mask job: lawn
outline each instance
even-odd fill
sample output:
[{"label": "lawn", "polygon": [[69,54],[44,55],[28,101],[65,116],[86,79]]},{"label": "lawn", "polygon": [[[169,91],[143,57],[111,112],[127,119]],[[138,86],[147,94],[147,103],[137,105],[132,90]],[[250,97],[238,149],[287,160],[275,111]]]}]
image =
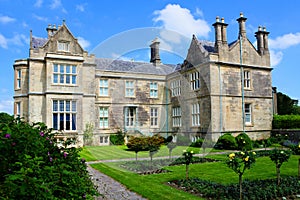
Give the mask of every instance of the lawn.
[{"label": "lawn", "polygon": [[[114,160],[118,159],[135,158],[135,152],[131,151],[128,151],[126,146],[122,146],[90,146],[84,147],[80,153],[80,155],[88,161],[103,160]],[[181,156],[183,152],[183,150],[190,150],[195,152],[196,153],[203,153],[203,150],[199,148],[183,146],[177,146],[172,152],[172,156]],[[154,159],[156,157],[168,157],[169,155],[169,150],[166,146],[162,146],[158,152],[154,155]],[[138,154],[138,158],[145,158],[149,157],[149,152],[145,151],[143,152],[139,152]],[[208,152],[213,149],[206,149],[206,152]],[[217,150],[213,150],[214,152]]]},{"label": "lawn", "polygon": [[[127,188],[140,194],[148,199],[200,199],[200,198],[179,190],[173,188],[167,185],[166,183],[173,180],[184,179],[185,177],[185,165],[175,166],[168,166],[164,168],[171,171],[167,173],[148,175],[139,175],[119,167],[122,162],[115,162],[113,163],[108,163],[94,164],[91,166],[106,174],[125,185]],[[190,165],[190,176],[191,178],[195,177],[223,184],[238,183],[238,176],[222,162],[218,162],[216,163],[212,163],[194,164]],[[257,161],[252,169],[245,172],[244,179],[254,180],[259,179],[263,179],[276,178],[275,166],[271,161],[269,157],[262,157],[257,159]],[[281,176],[297,176],[298,172],[298,162],[299,156],[291,156],[289,162],[283,164],[281,168]],[[226,155],[211,155],[210,157],[217,158],[222,160],[226,159]]]}]

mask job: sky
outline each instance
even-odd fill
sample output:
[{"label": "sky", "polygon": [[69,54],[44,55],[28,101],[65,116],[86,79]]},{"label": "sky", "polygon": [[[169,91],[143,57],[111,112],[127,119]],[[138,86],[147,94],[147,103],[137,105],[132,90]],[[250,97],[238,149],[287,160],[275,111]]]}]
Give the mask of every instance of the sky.
[{"label": "sky", "polygon": [[300,101],[299,79],[300,69],[298,62],[298,56],[300,56],[300,25],[299,14],[300,0],[281,1],[267,0],[262,1],[246,0],[213,0],[195,0],[187,1],[153,0],[149,1],[143,0],[103,0],[99,1],[77,0],[0,0],[0,112],[13,113],[13,101],[14,89],[13,64],[16,59],[28,59],[30,30],[32,30],[33,36],[47,38],[46,27],[50,24],[61,25],[64,19],[69,29],[85,50],[96,55],[96,57],[102,57],[149,62],[149,45],[155,37],[159,38],[162,50],[161,57],[163,63],[177,64],[184,60],[193,34],[200,40],[214,41],[214,29],[212,25],[216,20],[216,16],[223,17],[228,25],[227,32],[227,39],[229,43],[237,39],[238,35],[238,24],[236,20],[242,11],[247,20],[246,25],[247,36],[251,42],[256,43],[254,35],[260,25],[264,27],[269,31],[269,46],[271,55],[272,75],[272,84],[280,92]]}]

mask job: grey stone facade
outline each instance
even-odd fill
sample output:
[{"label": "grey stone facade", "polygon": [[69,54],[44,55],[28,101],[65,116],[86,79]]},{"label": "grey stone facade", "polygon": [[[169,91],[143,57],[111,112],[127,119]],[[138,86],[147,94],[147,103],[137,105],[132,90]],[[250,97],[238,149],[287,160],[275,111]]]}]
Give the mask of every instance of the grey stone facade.
[{"label": "grey stone facade", "polygon": [[215,42],[201,41],[193,36],[186,58],[181,65],[168,65],[162,64],[159,54],[159,42],[156,38],[151,45],[151,58],[150,63],[116,60],[104,58],[97,58],[82,49],[77,40],[68,29],[65,23],[59,27],[48,26],[48,38],[36,38],[31,35],[30,46],[30,53],[28,58],[14,61],[15,79],[15,115],[19,115],[30,122],[44,121],[48,127],[52,127],[63,132],[62,139],[68,137],[77,137],[79,146],[83,145],[83,136],[88,124],[92,125],[93,131],[93,145],[109,145],[109,135],[121,130],[128,134],[147,135],[158,133],[164,136],[181,134],[189,137],[191,141],[198,137],[206,137],[215,141],[222,134],[228,132],[236,134],[246,131],[253,139],[268,137],[270,133],[273,114],[273,101],[270,60],[268,45],[268,32],[263,28],[259,28],[256,34],[258,49],[247,38],[245,27],[246,18],[241,15],[237,20],[239,24],[239,35],[236,41],[228,44],[226,33],[228,25],[218,18],[213,25],[215,29]]}]

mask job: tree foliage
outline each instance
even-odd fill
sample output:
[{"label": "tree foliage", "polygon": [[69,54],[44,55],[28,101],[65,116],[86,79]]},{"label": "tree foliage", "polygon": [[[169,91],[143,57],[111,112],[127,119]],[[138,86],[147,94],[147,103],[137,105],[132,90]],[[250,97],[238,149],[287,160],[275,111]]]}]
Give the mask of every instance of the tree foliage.
[{"label": "tree foliage", "polygon": [[277,95],[277,106],[278,114],[281,115],[299,114],[300,114],[300,109],[298,105],[297,106],[298,102],[299,101],[291,99],[289,96],[280,92],[278,92]]},{"label": "tree foliage", "polygon": [[72,142],[72,140],[66,140],[59,148],[56,138],[57,134],[51,133],[52,130],[48,128],[42,123],[29,124],[18,119],[9,123],[1,125],[0,130],[0,189],[0,199],[81,199],[83,198],[92,199],[97,193],[86,169],[85,160],[80,158],[78,153],[81,149],[71,148],[67,148]]}]

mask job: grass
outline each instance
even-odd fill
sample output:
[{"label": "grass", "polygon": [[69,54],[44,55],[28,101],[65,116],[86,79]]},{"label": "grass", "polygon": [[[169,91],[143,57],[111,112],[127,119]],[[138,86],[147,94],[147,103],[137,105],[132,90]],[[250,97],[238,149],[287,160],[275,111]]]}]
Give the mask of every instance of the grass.
[{"label": "grass", "polygon": [[[169,181],[181,179],[185,179],[185,165],[164,167],[172,172],[167,173],[148,175],[138,175],[119,167],[120,163],[114,162],[115,163],[93,164],[92,167],[104,173],[125,185],[129,189],[140,194],[144,197],[148,199],[199,199],[199,198],[185,192],[173,188],[165,184]],[[191,178],[195,177],[223,184],[238,183],[238,176],[222,162],[215,163],[194,164],[190,165],[190,169],[189,173]],[[258,179],[263,179],[276,178],[275,164],[271,161],[269,157],[262,157],[257,159],[257,161],[252,169],[246,171],[243,177],[245,179],[253,180]],[[299,156],[292,155],[288,162],[284,163],[281,168],[281,176],[297,176],[298,172],[298,162]],[[222,160],[226,159],[226,155],[212,155],[207,157],[217,158]]]},{"label": "grass", "polygon": [[[118,159],[135,158],[135,152],[131,151],[128,151],[126,146],[124,145],[122,146],[101,146],[103,147],[95,146],[90,146],[84,147],[80,153],[80,156],[84,158],[88,161],[103,160],[113,160]],[[203,150],[199,148],[183,146],[177,146],[172,152],[172,156],[181,156],[183,152],[183,150],[188,150],[193,151],[196,153],[203,153]],[[154,155],[154,159],[156,157],[165,157],[169,156],[169,151],[167,147],[166,146],[162,146],[158,152]],[[145,158],[149,157],[149,152],[145,151],[143,152],[139,152],[138,154],[138,158]],[[206,149],[206,153],[207,152],[212,149]],[[212,150],[215,151],[217,150]]]}]

